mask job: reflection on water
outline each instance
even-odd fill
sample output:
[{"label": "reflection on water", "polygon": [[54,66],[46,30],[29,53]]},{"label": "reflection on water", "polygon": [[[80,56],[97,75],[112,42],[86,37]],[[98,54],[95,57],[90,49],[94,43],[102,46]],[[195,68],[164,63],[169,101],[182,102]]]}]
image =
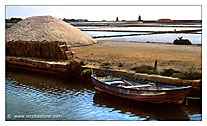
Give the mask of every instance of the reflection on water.
[{"label": "reflection on water", "polygon": [[84,31],[84,29],[91,30],[119,30],[124,32],[125,30],[128,31],[172,31],[177,30],[175,31],[188,30],[199,30],[202,28],[198,28],[184,27],[93,27],[95,26],[87,27],[83,27],[79,26],[76,28],[78,28]]},{"label": "reflection on water", "polygon": [[[109,95],[105,93],[96,91],[91,83],[63,78],[63,77],[48,76],[44,75],[19,71],[15,71],[7,70],[6,77],[6,120],[201,120],[201,108],[200,101],[189,101],[189,106],[181,105],[167,105],[169,104],[158,105],[146,103],[142,103],[113,96]],[[18,115],[60,115],[55,118],[18,118]]]},{"label": "reflection on water", "polygon": [[118,37],[102,38],[97,38],[97,40],[105,40],[122,41],[130,41],[137,42],[135,41],[142,42],[154,42],[173,43],[173,41],[179,37],[183,36],[183,39],[188,39],[194,44],[201,44],[202,41],[201,36],[203,35],[199,34],[155,34],[151,35],[147,35],[131,36]]},{"label": "reflection on water", "polygon": [[[179,37],[183,36],[185,39],[189,39],[193,44],[201,44],[201,31],[199,31],[195,33],[190,34],[186,33],[178,33],[154,34],[150,34],[150,32],[159,31],[170,31],[193,30],[201,30],[201,28],[185,27],[103,27],[87,26],[89,27],[83,26],[75,26],[84,32],[92,37],[108,36],[108,37],[100,38],[95,38],[98,40],[104,40],[121,41],[125,41],[144,42],[156,42],[173,43],[173,41]],[[111,32],[107,31],[108,30],[118,30],[123,32]],[[131,34],[137,34],[137,36],[124,36],[122,35],[129,35]],[[114,36],[115,35],[121,35],[124,37],[119,37],[121,36],[114,37]],[[92,31],[94,30],[106,30],[106,31]],[[83,31],[85,30],[93,30],[91,31]],[[109,36],[113,36],[113,37],[111,37]]]},{"label": "reflection on water", "polygon": [[84,32],[92,37],[105,36],[121,35],[126,35],[135,34],[139,34],[137,35],[142,34],[147,34],[147,32],[109,32],[95,31],[84,31]]},{"label": "reflection on water", "polygon": [[7,72],[6,83],[6,113],[14,115],[32,115],[36,114],[41,115],[61,115],[64,117],[60,119],[74,120],[79,119],[83,114],[85,117],[86,110],[89,111],[90,109],[90,103],[92,107],[94,89],[92,88],[90,84],[85,83],[78,81],[70,80],[56,77],[52,76],[48,76],[36,74],[30,74],[22,72]]},{"label": "reflection on water", "polygon": [[189,106],[187,106],[184,104],[179,105],[169,104],[156,104],[141,102],[134,101],[117,97],[112,96],[108,94],[101,92],[96,92],[95,96],[94,97],[94,103],[98,106],[102,107],[103,106],[109,108],[113,108],[113,111],[120,111],[120,113],[125,114],[129,114],[131,118],[132,117],[138,117],[144,120],[191,120],[189,116],[191,114],[195,114],[195,113],[199,114],[200,112],[200,108],[196,108],[200,106],[199,102],[191,101]]}]

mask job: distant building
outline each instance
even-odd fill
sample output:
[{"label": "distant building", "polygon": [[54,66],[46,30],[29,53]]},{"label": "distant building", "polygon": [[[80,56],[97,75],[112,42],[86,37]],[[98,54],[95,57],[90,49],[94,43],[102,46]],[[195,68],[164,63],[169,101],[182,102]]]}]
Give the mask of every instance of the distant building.
[{"label": "distant building", "polygon": [[164,19],[160,19],[158,20],[145,20],[142,22],[147,23],[157,23],[155,22],[164,23],[168,22],[173,23],[171,22],[176,23],[202,23],[202,20],[174,20],[166,19],[168,20]]},{"label": "distant building", "polygon": [[68,19],[64,18],[63,21],[68,22],[87,22],[89,20],[85,19]]},{"label": "distant building", "polygon": [[176,23],[202,23],[202,20],[172,20]]},{"label": "distant building", "polygon": [[164,23],[170,23],[174,21],[170,19],[169,19],[159,19],[155,22]]},{"label": "distant building", "polygon": [[119,21],[118,17],[116,17],[116,21]]},{"label": "distant building", "polygon": [[142,21],[141,18],[141,16],[139,14],[138,21]]}]

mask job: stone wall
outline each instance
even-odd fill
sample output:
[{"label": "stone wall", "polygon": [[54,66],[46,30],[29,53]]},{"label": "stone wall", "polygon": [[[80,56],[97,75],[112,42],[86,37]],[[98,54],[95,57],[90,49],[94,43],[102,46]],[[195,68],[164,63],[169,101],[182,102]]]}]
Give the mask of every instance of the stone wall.
[{"label": "stone wall", "polygon": [[[81,79],[81,76],[82,70],[86,69],[90,69],[92,68],[97,74],[100,73],[105,73],[100,68],[91,66],[80,66],[74,62],[62,62],[48,61],[37,59],[36,59],[21,57],[7,56],[6,59],[6,65],[10,67],[14,67],[15,69],[18,67],[23,70],[33,71],[40,72],[48,74],[52,73],[55,74],[63,74],[77,76],[75,77]],[[140,73],[136,73],[128,71],[122,70],[109,70],[110,73],[118,74],[118,75],[130,78],[136,80],[148,82],[152,82],[158,84],[164,85],[181,86],[192,86],[192,88],[190,92],[190,96],[201,96],[202,84],[201,80],[184,80],[176,78],[168,77],[157,75],[152,75]],[[90,80],[90,76],[88,76],[88,80]],[[85,77],[84,80],[86,79]]]},{"label": "stone wall", "polygon": [[121,76],[127,77],[129,78],[133,78],[131,79],[147,82],[151,82],[157,84],[165,85],[178,86],[192,86],[191,90],[189,94],[192,96],[201,96],[202,85],[202,81],[200,80],[184,80],[177,78],[163,76],[157,75],[146,74],[140,73],[129,72],[124,70],[122,70],[112,71],[114,70],[110,71],[109,72],[120,75]]},{"label": "stone wall", "polygon": [[21,69],[26,69],[26,68],[32,71],[32,70],[36,69],[36,70],[38,69],[43,71],[45,70],[49,72],[47,73],[53,72],[66,73],[67,71],[67,64],[69,63],[60,63],[52,61],[47,61],[39,59],[31,58],[21,57],[7,56],[6,59],[6,65],[12,65],[17,67],[18,66],[23,68]]},{"label": "stone wall", "polygon": [[54,59],[59,60],[64,59],[64,60],[73,58],[73,54],[69,47],[68,48],[65,42],[49,42],[45,41],[41,42],[35,41],[24,41],[18,40],[20,41],[12,41],[6,42],[6,55],[12,56],[27,57],[43,58],[48,59]]}]

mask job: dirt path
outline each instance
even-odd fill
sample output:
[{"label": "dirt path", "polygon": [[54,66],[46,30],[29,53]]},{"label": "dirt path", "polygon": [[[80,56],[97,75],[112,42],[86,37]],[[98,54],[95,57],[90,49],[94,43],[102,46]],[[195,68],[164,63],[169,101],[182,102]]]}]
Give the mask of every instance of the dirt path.
[{"label": "dirt path", "polygon": [[190,70],[188,69],[193,69],[197,71],[201,71],[201,45],[182,45],[164,44],[158,43],[128,42],[106,41],[100,41],[100,43],[95,45],[90,46],[76,47],[71,50],[75,51],[76,55],[80,61],[84,61],[84,63],[91,64],[91,58],[93,58],[93,65],[101,65],[104,63],[110,63],[111,67],[118,68],[119,63],[124,65],[119,69],[129,69],[135,66],[144,65],[149,65],[153,66],[156,59],[158,60],[158,69],[160,70],[168,68],[172,68],[176,70],[185,71]]}]

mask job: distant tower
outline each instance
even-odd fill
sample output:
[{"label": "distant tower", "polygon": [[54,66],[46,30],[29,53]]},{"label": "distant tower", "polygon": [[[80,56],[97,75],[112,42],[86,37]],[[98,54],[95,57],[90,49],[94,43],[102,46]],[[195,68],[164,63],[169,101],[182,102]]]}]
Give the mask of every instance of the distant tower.
[{"label": "distant tower", "polygon": [[116,17],[116,21],[119,21],[118,18],[119,17]]},{"label": "distant tower", "polygon": [[138,21],[141,21],[141,16],[139,14]]}]

